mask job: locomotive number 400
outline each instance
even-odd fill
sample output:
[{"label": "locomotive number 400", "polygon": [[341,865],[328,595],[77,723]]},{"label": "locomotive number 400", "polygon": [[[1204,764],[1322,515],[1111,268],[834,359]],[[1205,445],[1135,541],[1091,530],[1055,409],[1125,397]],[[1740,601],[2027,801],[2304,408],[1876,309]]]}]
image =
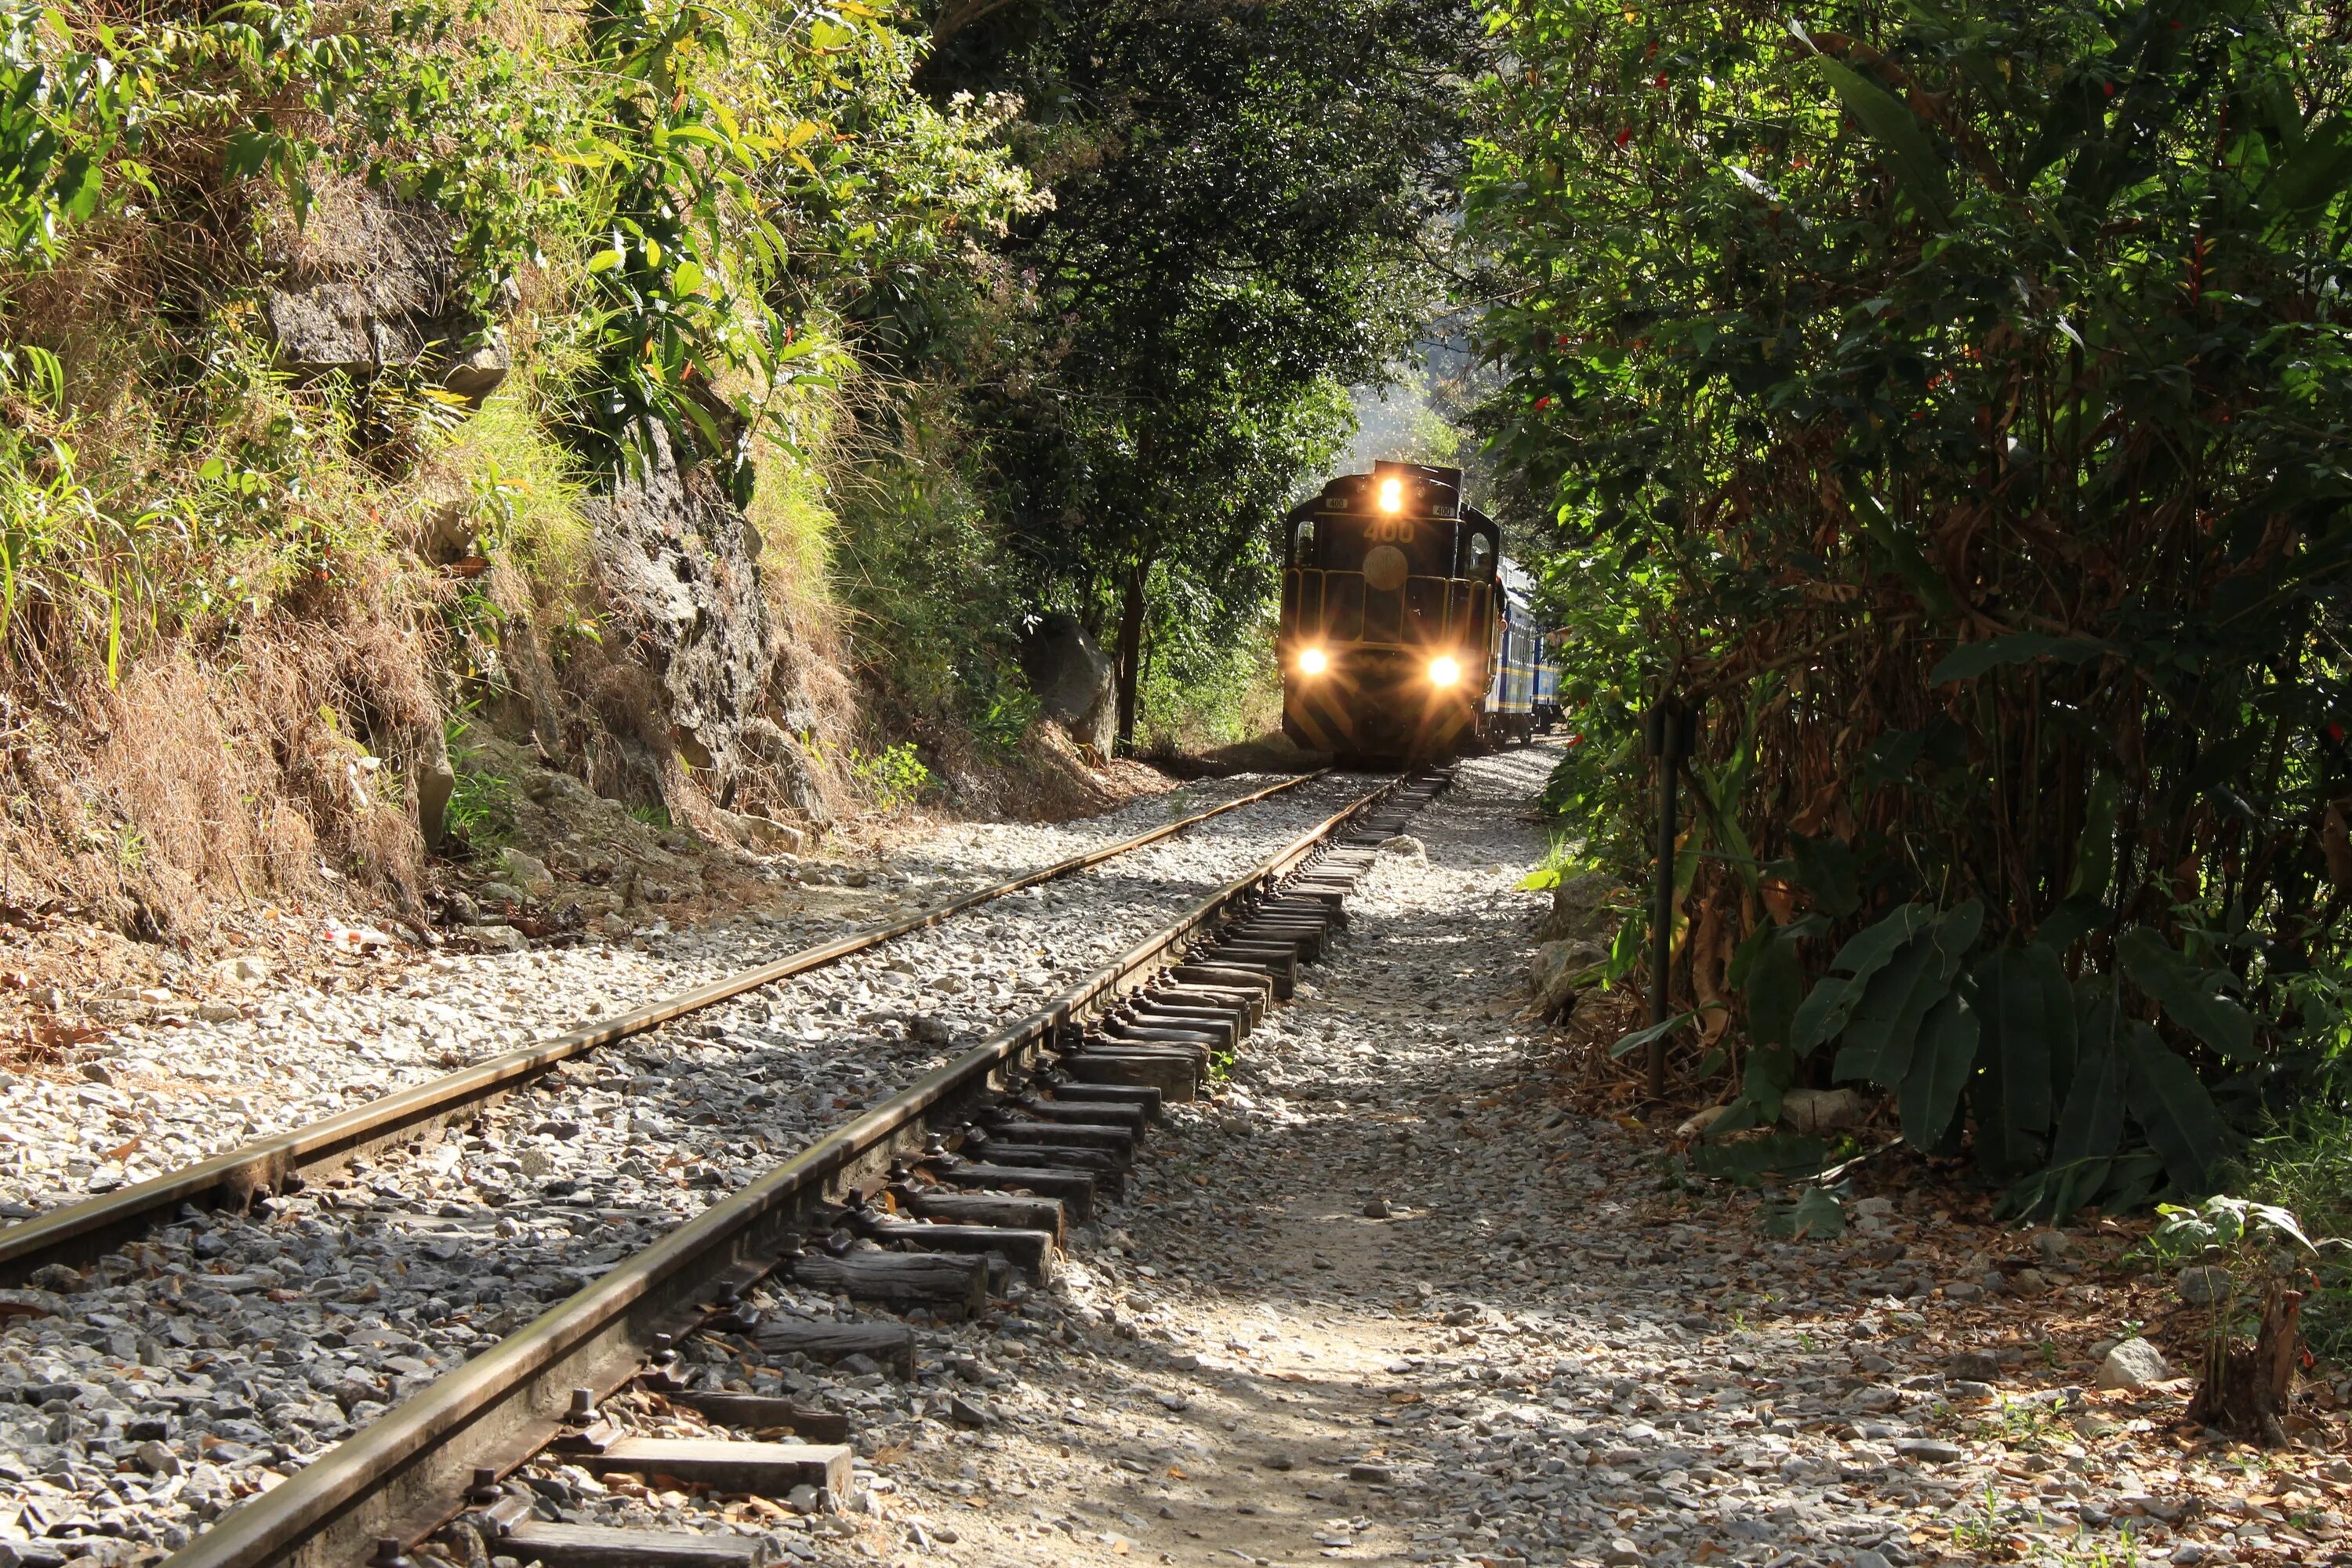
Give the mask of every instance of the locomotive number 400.
[{"label": "locomotive number 400", "polygon": [[1372,521],[1368,531],[1368,537],[1375,543],[1406,543],[1412,541],[1414,531],[1412,521],[1400,518],[1380,518]]}]

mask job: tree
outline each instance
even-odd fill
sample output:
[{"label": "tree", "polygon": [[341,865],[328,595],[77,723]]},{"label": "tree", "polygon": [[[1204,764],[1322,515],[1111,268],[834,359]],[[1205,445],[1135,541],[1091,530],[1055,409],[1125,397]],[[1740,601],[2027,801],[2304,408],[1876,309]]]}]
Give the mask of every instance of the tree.
[{"label": "tree", "polygon": [[[2352,903],[2345,724],[2352,407],[2341,261],[2352,151],[2344,17],[2317,5],[1917,7],[1902,13],[1513,0],[1499,15],[1514,59],[1474,184],[1474,226],[1517,287],[1487,329],[1514,378],[1493,413],[1502,444],[1556,511],[1550,591],[1591,634],[1571,653],[1589,689],[1621,704],[1593,728],[1624,735],[1623,710],[1668,689],[1706,701],[1715,721],[1691,779],[1701,808],[1675,875],[1685,898],[1675,984],[1692,1004],[1738,1004],[1748,1024],[1743,1118],[1768,1119],[1800,1076],[1869,1079],[1896,1092],[1910,1141],[1944,1147],[1970,1124],[1979,1159],[2027,1205],[2056,1208],[2211,1184],[2231,1142],[2221,1110],[2250,1105],[2344,1043],[2345,911]],[[1561,788],[1595,793],[1604,745]]]},{"label": "tree", "polygon": [[1451,198],[1478,36],[1470,8],[1453,0],[1304,0],[1280,5],[1116,0],[1066,16],[1034,5],[950,5],[935,24],[940,42],[924,79],[934,94],[1019,92],[1027,108],[1014,144],[1055,204],[1016,224],[1003,251],[1028,291],[1022,337],[968,397],[1001,523],[1044,599],[1069,602],[1094,628],[1115,627],[1122,742],[1132,742],[1137,679],[1155,583],[1201,588],[1239,625],[1270,583],[1272,525],[1301,479],[1335,450],[1345,427],[1331,416],[1338,386],[1378,379],[1428,312],[1433,235]]}]

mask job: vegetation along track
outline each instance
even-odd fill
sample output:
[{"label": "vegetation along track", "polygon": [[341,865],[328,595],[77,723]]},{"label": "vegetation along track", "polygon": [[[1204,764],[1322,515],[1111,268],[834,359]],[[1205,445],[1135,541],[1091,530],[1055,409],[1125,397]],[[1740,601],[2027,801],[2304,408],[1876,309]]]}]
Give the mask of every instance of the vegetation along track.
[{"label": "vegetation along track", "polygon": [[[665,1003],[583,1028],[169,1176],[0,1232],[0,1257],[34,1289],[0,1294],[0,1508],[19,1509],[14,1543],[36,1560],[78,1537],[147,1549],[181,1545],[194,1527],[367,1424],[449,1366],[472,1355],[793,1149],[947,1060],[947,1047],[1032,1014],[1118,949],[1164,926],[1171,901],[1216,889],[1363,790],[1362,780],[1300,779],[859,936],[805,951]],[[244,1199],[287,1192],[258,1224],[239,1215]],[[992,897],[1003,900],[982,916],[950,921]],[[60,1261],[100,1253],[86,1272]],[[1059,889],[1040,884],[1092,867]]]},{"label": "vegetation along track", "polygon": [[[533,1489],[497,1480],[547,1448],[596,1470],[650,1474],[762,1497],[845,1493],[852,1462],[841,1417],[753,1394],[691,1394],[670,1376],[673,1341],[698,1329],[757,1335],[762,1346],[821,1357],[911,1358],[911,1332],[904,1324],[762,1321],[752,1287],[765,1277],[947,1316],[982,1310],[1017,1267],[1034,1278],[1050,1271],[1059,1232],[1112,1194],[1163,1098],[1189,1099],[1217,1052],[1230,1049],[1328,940],[1342,896],[1380,843],[1444,784],[1434,780],[1385,783],[1300,835],[1026,1017],[1003,1027],[628,1258],[495,1348],[436,1380],[271,1490],[230,1511],[171,1560],[176,1568],[394,1562],[401,1549],[459,1515],[496,1554],[553,1563],[758,1563],[775,1548],[765,1537],[623,1534],[537,1521]],[[803,1444],[635,1438],[595,1405],[624,1386],[676,1395],[719,1423],[829,1439]]]}]

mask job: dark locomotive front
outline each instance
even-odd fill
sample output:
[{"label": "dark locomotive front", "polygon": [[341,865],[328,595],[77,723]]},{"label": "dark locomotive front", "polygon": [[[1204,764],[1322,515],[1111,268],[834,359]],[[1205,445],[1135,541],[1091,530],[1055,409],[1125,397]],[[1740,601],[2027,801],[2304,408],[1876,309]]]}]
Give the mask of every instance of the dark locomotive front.
[{"label": "dark locomotive front", "polygon": [[1495,523],[1461,501],[1459,469],[1381,461],[1371,474],[1339,478],[1288,516],[1278,650],[1284,672],[1286,732],[1302,746],[1343,756],[1413,761],[1450,754],[1478,734],[1496,643],[1501,541]]}]

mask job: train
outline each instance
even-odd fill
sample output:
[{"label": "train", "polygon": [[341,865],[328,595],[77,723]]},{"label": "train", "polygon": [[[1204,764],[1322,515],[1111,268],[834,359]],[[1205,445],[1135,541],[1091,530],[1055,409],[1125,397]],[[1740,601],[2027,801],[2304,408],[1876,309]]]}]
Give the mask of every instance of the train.
[{"label": "train", "polygon": [[1459,468],[1381,460],[1370,473],[1336,477],[1285,518],[1277,654],[1283,679],[1285,731],[1296,744],[1347,760],[1418,763],[1548,733],[1563,717],[1553,633],[1536,615],[1530,577],[1504,555],[1498,525],[1464,500]]}]

